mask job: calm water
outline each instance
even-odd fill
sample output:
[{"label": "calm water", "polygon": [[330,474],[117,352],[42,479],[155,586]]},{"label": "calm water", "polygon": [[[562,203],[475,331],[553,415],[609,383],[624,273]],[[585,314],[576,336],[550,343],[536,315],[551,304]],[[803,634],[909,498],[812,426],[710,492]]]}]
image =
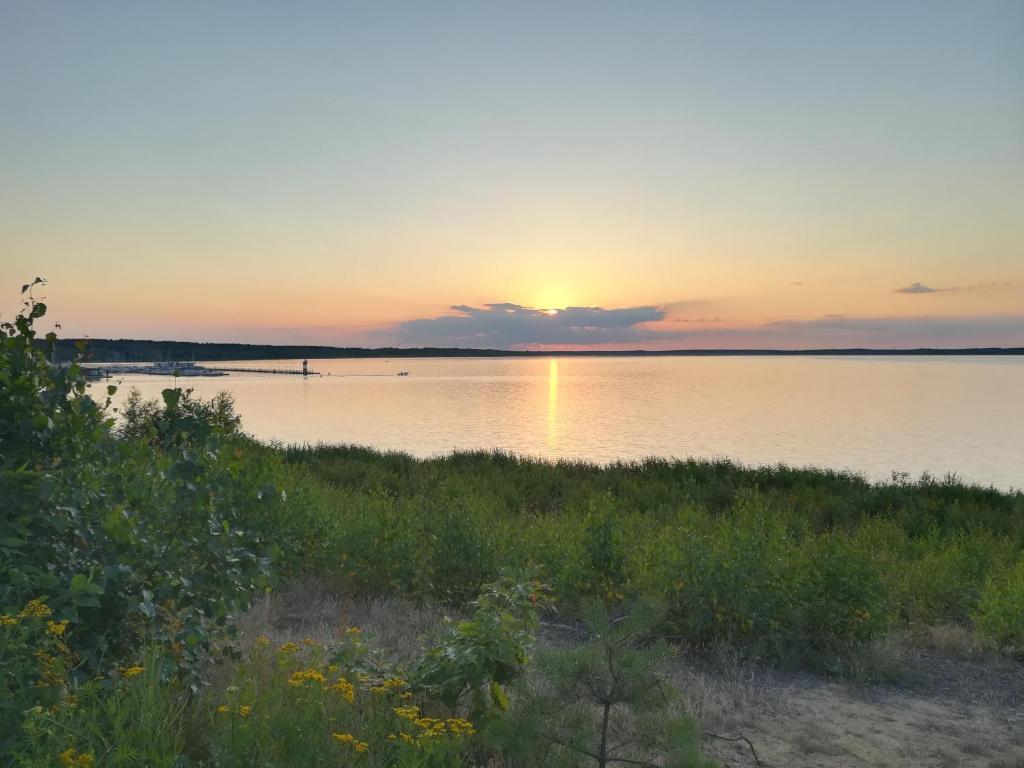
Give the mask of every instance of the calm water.
[{"label": "calm water", "polygon": [[[963,479],[1003,487],[1024,488],[1024,358],[962,357],[823,357],[817,358],[677,357],[673,358],[549,358],[351,360],[311,361],[311,366],[325,375],[312,378],[241,373],[219,378],[178,379],[204,397],[226,388],[233,393],[246,430],[260,438],[295,443],[352,443],[428,456],[461,448],[499,448],[535,456],[582,458],[599,461],[645,457],[726,457],[752,464],[814,465],[856,470],[874,479],[888,479],[893,471],[957,475]],[[133,386],[153,397],[173,382],[170,377],[124,375],[117,401]],[[240,362],[231,365],[300,368],[298,361]],[[393,375],[408,369],[408,378]]]}]

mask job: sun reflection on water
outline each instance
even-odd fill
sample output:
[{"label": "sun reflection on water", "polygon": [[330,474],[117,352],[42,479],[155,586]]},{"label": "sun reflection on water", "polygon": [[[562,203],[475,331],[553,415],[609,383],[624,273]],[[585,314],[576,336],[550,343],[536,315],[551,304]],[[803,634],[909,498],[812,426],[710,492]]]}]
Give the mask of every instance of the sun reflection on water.
[{"label": "sun reflection on water", "polygon": [[548,404],[547,439],[548,448],[553,447],[557,438],[557,410],[558,388],[558,359],[552,358],[549,363],[549,370],[548,377],[549,381]]}]

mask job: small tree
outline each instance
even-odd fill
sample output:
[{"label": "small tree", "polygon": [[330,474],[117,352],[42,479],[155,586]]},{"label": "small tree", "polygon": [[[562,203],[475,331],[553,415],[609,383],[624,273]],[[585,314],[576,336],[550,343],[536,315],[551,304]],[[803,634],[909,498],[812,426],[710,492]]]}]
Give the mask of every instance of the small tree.
[{"label": "small tree", "polygon": [[506,576],[484,587],[480,596],[471,603],[473,613],[471,618],[460,621],[447,620],[434,643],[415,664],[410,673],[412,688],[431,693],[454,710],[466,702],[475,721],[503,711],[509,706],[505,687],[519,676],[525,668],[538,625],[538,606],[546,601],[546,587],[528,575]]},{"label": "small tree", "polygon": [[564,768],[593,765],[603,768],[621,765],[644,766],[651,768],[701,768],[714,764],[700,755],[698,733],[692,719],[674,713],[672,690],[665,682],[662,671],[671,649],[662,642],[650,642],[651,632],[659,614],[649,603],[637,603],[628,613],[613,619],[601,603],[589,605],[583,616],[590,639],[580,646],[547,650],[536,657],[536,673],[521,689],[509,717],[494,723],[491,735],[501,744],[515,766],[541,765]]}]

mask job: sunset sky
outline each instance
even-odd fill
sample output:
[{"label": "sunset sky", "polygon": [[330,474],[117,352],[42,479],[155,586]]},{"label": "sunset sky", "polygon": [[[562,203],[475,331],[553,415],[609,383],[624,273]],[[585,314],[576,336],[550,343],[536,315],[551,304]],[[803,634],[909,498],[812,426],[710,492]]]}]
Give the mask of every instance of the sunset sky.
[{"label": "sunset sky", "polygon": [[278,343],[559,348],[910,346],[1024,346],[1024,1],[566,2],[63,2],[0,0],[0,310],[7,318],[17,306],[19,285],[40,274],[64,335]]}]

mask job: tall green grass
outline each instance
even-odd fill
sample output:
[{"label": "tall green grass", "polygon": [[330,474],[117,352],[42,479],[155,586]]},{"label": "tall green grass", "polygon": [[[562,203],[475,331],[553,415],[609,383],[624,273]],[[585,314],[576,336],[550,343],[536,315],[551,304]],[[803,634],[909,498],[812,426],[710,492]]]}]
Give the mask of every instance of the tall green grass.
[{"label": "tall green grass", "polygon": [[570,611],[592,596],[614,601],[644,596],[663,600],[670,610],[665,631],[698,645],[726,644],[755,655],[804,660],[836,653],[899,628],[975,621],[1002,644],[1021,644],[1020,631],[990,617],[1008,612],[1024,537],[1024,495],[930,478],[875,484],[849,473],[783,467],[748,468],[726,461],[648,461],[600,466],[578,462],[549,463],[500,453],[458,453],[426,461],[344,445],[284,449],[286,464],[300,471],[294,481],[316,489],[315,515],[321,532],[311,568],[353,590],[390,591],[458,603],[508,566],[538,567],[553,587],[563,609]]}]

